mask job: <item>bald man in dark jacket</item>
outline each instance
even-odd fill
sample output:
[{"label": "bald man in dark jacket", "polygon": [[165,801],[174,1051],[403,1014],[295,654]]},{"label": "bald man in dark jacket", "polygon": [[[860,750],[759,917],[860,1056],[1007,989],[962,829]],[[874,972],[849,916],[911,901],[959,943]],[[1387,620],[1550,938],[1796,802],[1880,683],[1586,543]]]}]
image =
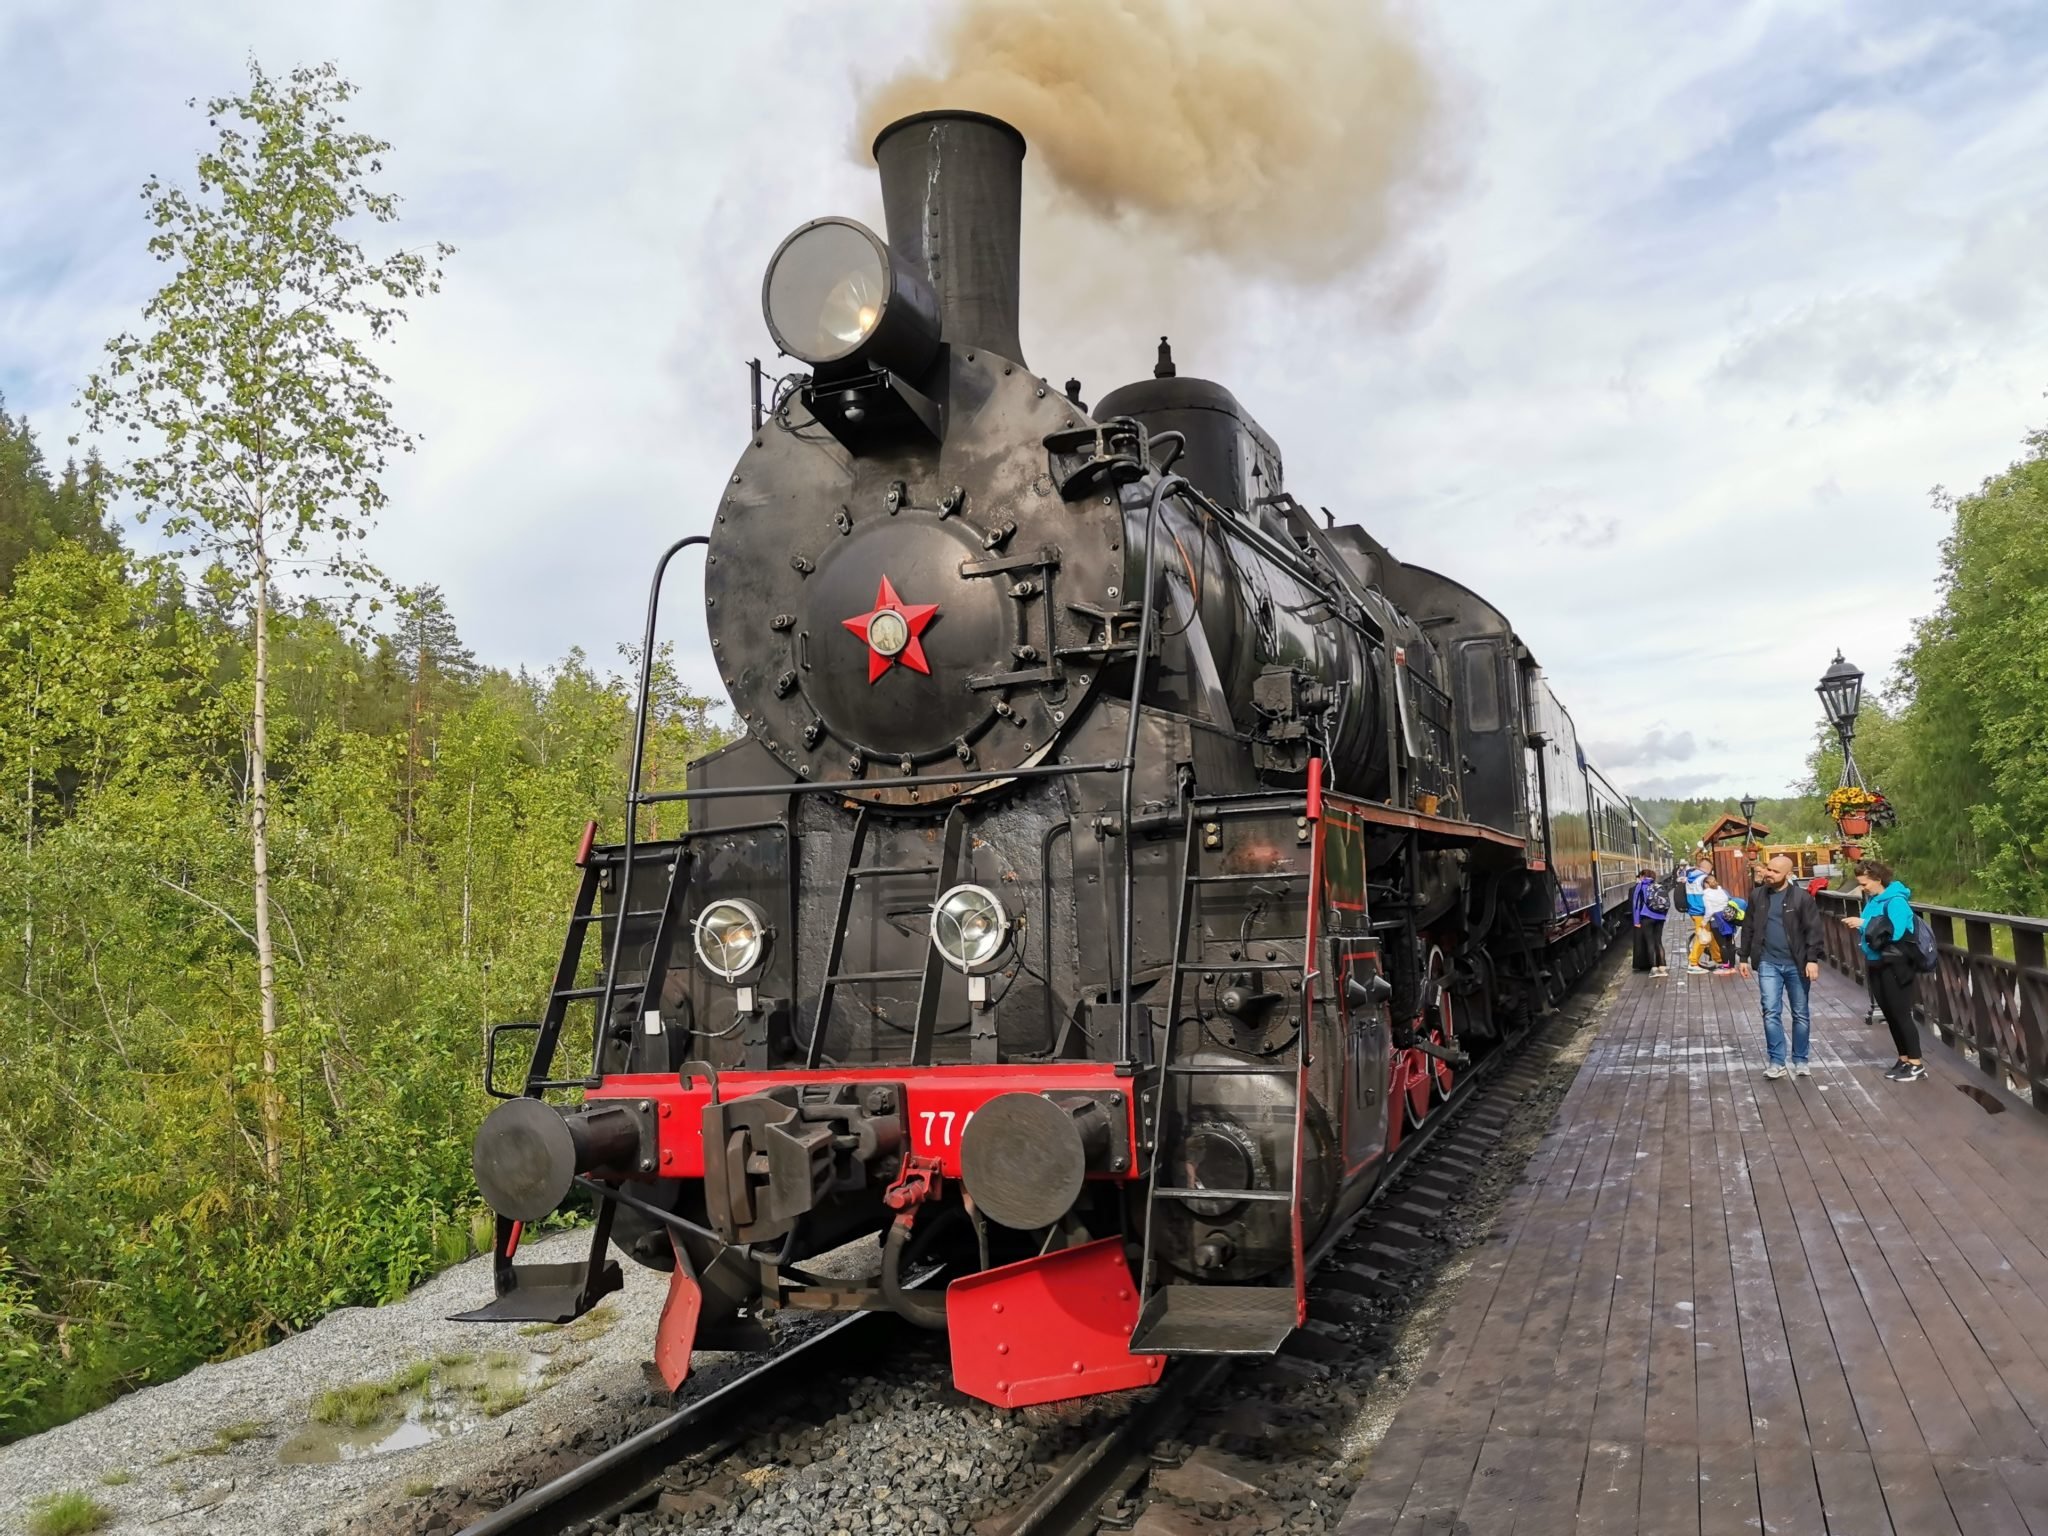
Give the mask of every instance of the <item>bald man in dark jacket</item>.
[{"label": "bald man in dark jacket", "polygon": [[1786,1076],[1786,1041],[1782,1017],[1785,1000],[1790,997],[1793,1019],[1791,1071],[1796,1076],[1810,1076],[1810,985],[1818,979],[1823,950],[1821,915],[1814,897],[1793,879],[1796,865],[1789,855],[1778,854],[1759,868],[1736,943],[1741,975],[1758,974],[1768,1060],[1765,1077],[1776,1080]]}]

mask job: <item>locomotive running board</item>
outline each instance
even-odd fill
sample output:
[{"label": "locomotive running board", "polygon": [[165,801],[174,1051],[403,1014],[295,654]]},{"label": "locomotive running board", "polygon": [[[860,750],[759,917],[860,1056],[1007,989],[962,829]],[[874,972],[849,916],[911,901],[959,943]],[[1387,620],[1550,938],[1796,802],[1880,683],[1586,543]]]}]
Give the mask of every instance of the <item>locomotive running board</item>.
[{"label": "locomotive running board", "polygon": [[1169,1284],[1152,1293],[1129,1342],[1133,1354],[1274,1355],[1297,1326],[1297,1303],[1293,1287]]}]

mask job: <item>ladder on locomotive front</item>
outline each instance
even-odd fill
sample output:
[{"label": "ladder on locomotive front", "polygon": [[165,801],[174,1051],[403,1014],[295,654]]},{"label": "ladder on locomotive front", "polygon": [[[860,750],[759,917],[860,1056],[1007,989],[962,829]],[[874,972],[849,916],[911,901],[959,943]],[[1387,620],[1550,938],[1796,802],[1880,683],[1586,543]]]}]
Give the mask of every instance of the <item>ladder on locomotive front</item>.
[{"label": "ladder on locomotive front", "polygon": [[[1306,1316],[1306,1273],[1300,1200],[1315,962],[1316,841],[1304,801],[1282,795],[1189,801],[1183,835],[1183,859],[1174,920],[1174,948],[1169,978],[1166,1044],[1154,1086],[1140,1282],[1140,1315],[1129,1345],[1134,1354],[1273,1354]],[[1202,1188],[1178,1151],[1187,1118],[1180,1105],[1197,1079],[1216,1076],[1275,1077],[1291,1087],[1294,1123],[1282,1188]],[[1288,1209],[1291,1284],[1160,1283],[1155,1234],[1164,1210],[1194,1202],[1283,1205]],[[1180,1016],[1183,985],[1189,968],[1301,977],[1299,1024],[1280,1057],[1269,1064],[1199,1062],[1179,1047],[1185,1022],[1200,1035],[1201,1021]],[[1265,940],[1272,949],[1301,948],[1300,960],[1217,960],[1189,955],[1189,932],[1201,891],[1234,885],[1303,885],[1304,933]],[[1302,871],[1243,873],[1204,869],[1204,854],[1223,850],[1222,828],[1229,822],[1280,817],[1307,828],[1308,861]]]}]

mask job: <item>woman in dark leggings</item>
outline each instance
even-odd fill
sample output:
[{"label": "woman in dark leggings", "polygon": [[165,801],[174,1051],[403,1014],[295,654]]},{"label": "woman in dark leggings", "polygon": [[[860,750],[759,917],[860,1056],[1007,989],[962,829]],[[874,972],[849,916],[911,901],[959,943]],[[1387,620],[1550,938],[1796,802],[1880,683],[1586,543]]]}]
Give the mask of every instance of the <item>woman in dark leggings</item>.
[{"label": "woman in dark leggings", "polygon": [[1871,993],[1891,1030],[1899,1060],[1885,1075],[1894,1081],[1916,1081],[1925,1077],[1918,1026],[1913,1017],[1917,976],[1912,950],[1915,915],[1910,903],[1911,890],[1895,879],[1892,867],[1878,860],[1864,860],[1857,865],[1856,882],[1865,899],[1862,915],[1842,920],[1859,931]]},{"label": "woman in dark leggings", "polygon": [[1633,967],[1636,972],[1659,976],[1666,975],[1663,942],[1664,925],[1669,913],[1668,902],[1659,889],[1653,871],[1645,868],[1639,870],[1632,897],[1632,915],[1634,939]]}]

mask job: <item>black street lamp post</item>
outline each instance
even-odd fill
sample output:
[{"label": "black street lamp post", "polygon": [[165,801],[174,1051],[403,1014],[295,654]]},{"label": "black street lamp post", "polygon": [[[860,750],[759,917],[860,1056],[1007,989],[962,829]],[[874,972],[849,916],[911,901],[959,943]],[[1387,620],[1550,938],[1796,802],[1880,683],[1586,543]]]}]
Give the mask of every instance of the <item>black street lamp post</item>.
[{"label": "black street lamp post", "polygon": [[1753,834],[1753,819],[1757,803],[1753,794],[1746,794],[1739,803],[1745,823],[1745,833],[1744,848],[1746,853],[1751,845]]},{"label": "black street lamp post", "polygon": [[[1855,721],[1859,710],[1863,678],[1861,671],[1845,660],[1840,650],[1816,687],[1829,721],[1841,741],[1844,757],[1841,786],[1862,787],[1862,779],[1854,761],[1852,747]],[[1875,1025],[1878,1006],[1873,992],[1866,1011],[1866,1026]]]},{"label": "black street lamp post", "polygon": [[1855,723],[1859,710],[1864,674],[1852,664],[1847,662],[1839,650],[1816,688],[1829,720],[1841,743],[1844,756],[1842,785],[1861,787],[1862,781],[1854,760],[1852,747]]}]

